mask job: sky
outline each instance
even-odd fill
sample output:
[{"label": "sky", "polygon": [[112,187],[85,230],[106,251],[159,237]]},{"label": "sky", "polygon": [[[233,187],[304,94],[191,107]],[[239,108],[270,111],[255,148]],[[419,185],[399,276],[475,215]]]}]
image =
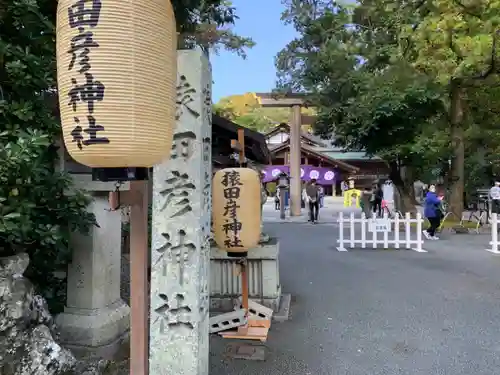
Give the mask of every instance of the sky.
[{"label": "sky", "polygon": [[297,35],[291,25],[285,26],[280,19],[284,7],[279,0],[232,0],[239,18],[232,30],[239,35],[252,38],[256,42],[256,46],[249,50],[247,59],[245,60],[235,54],[221,49],[218,55],[212,54],[211,59],[213,74],[213,100],[215,104],[221,97],[249,92],[269,92],[275,87],[276,77],[276,72],[274,64],[274,59],[277,53],[287,45]]}]

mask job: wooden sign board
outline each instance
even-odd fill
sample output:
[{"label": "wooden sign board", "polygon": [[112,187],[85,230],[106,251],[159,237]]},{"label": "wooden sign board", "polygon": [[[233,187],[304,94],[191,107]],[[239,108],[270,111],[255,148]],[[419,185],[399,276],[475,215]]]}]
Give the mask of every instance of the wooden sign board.
[{"label": "wooden sign board", "polygon": [[370,232],[382,233],[391,231],[391,222],[389,219],[381,218],[377,218],[373,219],[371,219],[370,218],[368,226]]}]

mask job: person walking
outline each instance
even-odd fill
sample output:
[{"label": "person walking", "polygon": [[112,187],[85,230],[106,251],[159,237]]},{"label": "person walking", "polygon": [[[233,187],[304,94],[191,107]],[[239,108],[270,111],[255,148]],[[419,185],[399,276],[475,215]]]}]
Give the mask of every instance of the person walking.
[{"label": "person walking", "polygon": [[376,216],[381,217],[382,215],[382,208],[383,192],[381,187],[379,183],[377,183],[373,184],[371,203],[372,201],[372,209],[375,217]]},{"label": "person walking", "polygon": [[275,196],[274,199],[275,206],[275,210],[280,210],[280,203],[281,189],[279,186],[276,190]]},{"label": "person walking", "polygon": [[310,220],[313,224],[317,223],[319,214],[319,188],[317,184],[317,179],[312,179],[310,183],[306,187],[306,193],[309,204],[310,216]]},{"label": "person walking", "polygon": [[349,189],[348,183],[346,181],[342,181],[341,185],[342,197],[344,197],[345,191]]},{"label": "person walking", "polygon": [[436,192],[436,187],[434,184],[430,184],[424,202],[424,215],[428,220],[430,224],[429,228],[423,231],[424,236],[428,239],[432,240],[436,240],[440,239],[436,236],[436,232],[439,227],[441,223],[442,212],[440,207],[441,205],[442,197],[439,197]]},{"label": "person walking", "polygon": [[[308,208],[308,206],[306,200],[305,188],[307,184],[307,182],[302,182],[301,199],[301,208],[306,209],[304,208]],[[309,215],[308,216],[309,218]]]},{"label": "person walking", "polygon": [[500,181],[495,181],[494,186],[490,189],[489,194],[491,201],[491,213],[493,213],[500,214]]},{"label": "person walking", "polygon": [[373,193],[372,189],[369,187],[365,187],[362,192],[361,195],[360,204],[362,211],[365,215],[365,218],[372,218],[372,201],[371,201]]},{"label": "person walking", "polygon": [[308,218],[308,222],[311,222],[310,208],[309,203],[309,199],[307,195],[307,188],[309,184],[308,182],[305,182],[303,186],[301,200],[304,204],[304,207],[307,208],[308,212],[307,216]]},{"label": "person walking", "polygon": [[320,185],[318,185],[319,197],[319,207],[322,208],[323,208],[324,204],[324,188]]}]

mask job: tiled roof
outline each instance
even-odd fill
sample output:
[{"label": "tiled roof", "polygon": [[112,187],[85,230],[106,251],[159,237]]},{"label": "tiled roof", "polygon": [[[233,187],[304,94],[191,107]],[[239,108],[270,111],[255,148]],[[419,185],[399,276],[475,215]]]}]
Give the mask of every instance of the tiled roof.
[{"label": "tiled roof", "polygon": [[335,159],[346,160],[366,160],[381,161],[382,159],[376,156],[371,157],[369,156],[364,152],[352,152],[346,151],[346,152],[339,150],[323,150],[319,151],[320,153],[328,156]]},{"label": "tiled roof", "polygon": [[[320,152],[316,151],[314,147],[301,143],[301,152],[305,152],[306,154],[310,154],[329,163],[333,165],[337,165],[343,169],[347,170],[351,172],[358,172],[359,168],[348,163],[331,157]],[[280,151],[289,148],[290,146],[288,142],[286,142],[276,147],[271,151],[272,153]]]},{"label": "tiled roof", "polygon": [[238,129],[244,129],[245,143],[245,147],[248,158],[265,164],[270,158],[269,148],[267,146],[266,139],[263,134],[241,126],[223,117],[213,114],[212,117],[212,133],[216,136],[223,133],[232,135],[232,138],[236,139],[237,135]]},{"label": "tiled roof", "polygon": [[[315,144],[317,146],[307,146],[316,152],[336,160],[364,160],[381,161],[382,159],[376,156],[370,157],[364,152],[345,151],[341,148],[330,144],[332,141],[328,140],[324,140],[317,136],[303,131],[301,131],[301,137]],[[271,136],[283,131],[289,134],[290,128],[288,124],[282,123],[264,135],[267,139]],[[269,149],[271,152],[288,143],[288,139],[286,142],[276,145],[268,145]]]}]

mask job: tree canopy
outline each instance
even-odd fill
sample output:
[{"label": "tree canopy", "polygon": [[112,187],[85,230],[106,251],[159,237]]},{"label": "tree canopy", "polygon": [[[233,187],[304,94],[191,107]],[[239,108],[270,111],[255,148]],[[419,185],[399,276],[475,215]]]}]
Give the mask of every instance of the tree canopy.
[{"label": "tree canopy", "polygon": [[236,11],[231,1],[223,0],[173,0],[172,3],[176,17],[180,40],[181,47],[189,47],[197,44],[208,47],[217,52],[221,47],[236,53],[242,57],[246,57],[246,48],[250,48],[255,45],[254,41],[250,38],[237,35],[231,30],[230,26],[234,24],[237,19]]},{"label": "tree canopy", "polygon": [[[288,123],[290,116],[290,109],[286,108],[262,107],[258,96],[254,93],[249,92],[241,95],[233,95],[221,98],[214,106],[214,112],[219,115],[233,121],[239,125],[244,126],[250,129],[264,133],[270,130],[281,123]],[[312,108],[302,108],[303,115],[315,115],[316,111]]]},{"label": "tree canopy", "polygon": [[[397,0],[360,0],[356,6],[319,0],[286,0],[283,19],[294,26],[300,35],[285,47],[277,56],[278,86],[280,90],[309,93],[311,103],[317,105],[319,116],[314,126],[317,133],[334,136],[338,145],[354,150],[362,150],[383,157],[391,168],[391,177],[406,198],[406,203],[411,204],[410,182],[417,177],[431,179],[430,170],[441,170],[449,185],[452,210],[459,215],[463,208],[463,190],[466,179],[465,162],[476,158],[477,150],[473,146],[484,129],[499,128],[485,117],[484,103],[491,103],[491,108],[497,108],[500,98],[493,88],[498,81],[500,56],[496,46],[499,35],[499,0],[461,3],[455,0],[423,0],[409,3]],[[499,136],[490,138],[491,146],[499,144]]]}]

